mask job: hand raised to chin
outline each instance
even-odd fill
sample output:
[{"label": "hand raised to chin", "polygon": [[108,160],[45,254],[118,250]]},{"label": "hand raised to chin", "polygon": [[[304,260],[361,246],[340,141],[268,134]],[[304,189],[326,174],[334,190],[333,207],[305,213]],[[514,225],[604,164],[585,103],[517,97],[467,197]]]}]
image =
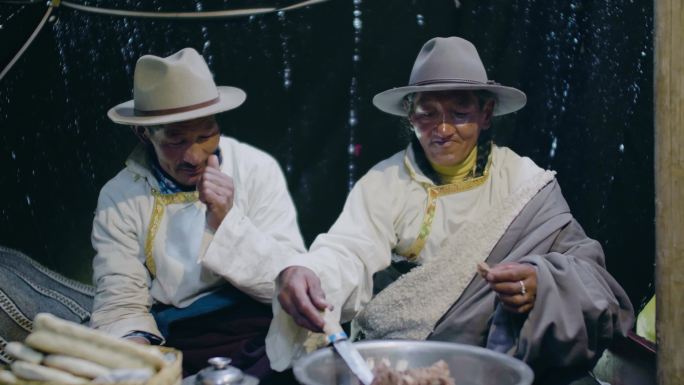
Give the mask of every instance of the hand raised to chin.
[{"label": "hand raised to chin", "polygon": [[199,194],[199,200],[207,206],[207,214],[206,218],[207,224],[211,229],[215,231],[233,206],[234,192],[234,186],[232,178],[221,172],[218,157],[212,154],[207,161],[207,166],[204,170],[197,183],[197,190]]}]

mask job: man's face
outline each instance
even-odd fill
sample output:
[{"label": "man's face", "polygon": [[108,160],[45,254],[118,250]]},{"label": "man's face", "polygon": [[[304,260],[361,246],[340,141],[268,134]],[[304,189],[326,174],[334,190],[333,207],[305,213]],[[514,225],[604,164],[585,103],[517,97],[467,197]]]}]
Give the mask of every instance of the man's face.
[{"label": "man's face", "polygon": [[436,91],[419,93],[414,97],[412,113],[408,116],[412,126],[427,157],[431,163],[442,166],[451,166],[461,163],[467,156],[476,144],[481,130],[486,129],[490,126],[494,104],[493,100],[488,101],[481,109],[477,96],[471,91]]},{"label": "man's face", "polygon": [[152,133],[149,129],[145,129],[145,136],[150,140],[162,169],[177,182],[185,186],[192,186],[196,184],[207,165],[208,157],[214,153],[218,148],[220,136],[220,130],[213,115],[186,121],[168,124]]}]

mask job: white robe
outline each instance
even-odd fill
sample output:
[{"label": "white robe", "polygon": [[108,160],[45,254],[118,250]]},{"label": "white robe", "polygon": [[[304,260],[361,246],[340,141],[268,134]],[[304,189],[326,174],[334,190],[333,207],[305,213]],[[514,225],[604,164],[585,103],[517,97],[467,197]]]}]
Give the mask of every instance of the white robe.
[{"label": "white robe", "polygon": [[[149,310],[153,303],[158,302],[183,308],[227,282],[255,299],[265,303],[271,302],[274,292],[274,280],[288,256],[304,252],[305,248],[297,224],[295,207],[289,194],[284,176],[277,162],[266,153],[228,137],[221,137],[220,144],[222,158],[221,171],[232,178],[235,186],[233,206],[214,234],[205,225],[206,206],[195,198],[175,203],[156,205],[153,189],[158,189],[158,183],[150,171],[144,147],[140,147],[131,154],[124,169],[104,186],[100,194],[92,231],[92,242],[97,254],[93,260],[94,282],[97,288],[91,322],[92,326],[116,336],[123,336],[134,330],[147,332],[162,337]],[[146,250],[150,251],[152,261],[148,260],[147,265],[153,264],[154,277],[146,267]],[[186,197],[193,193],[179,193],[177,197]],[[155,223],[156,231],[150,231],[151,221]],[[162,206],[163,213],[156,212]]]},{"label": "white robe", "polygon": [[[425,232],[425,221],[430,202],[434,202],[434,214],[425,243],[415,258],[417,263],[425,263],[438,256],[445,241],[451,236],[460,232],[463,225],[504,200],[531,180],[546,172],[528,158],[519,156],[509,149],[493,146],[488,175],[481,184],[470,185],[466,184],[436,186],[418,170],[411,148],[379,163],[358,181],[347,198],[343,211],[329,232],[318,236],[307,254],[293,258],[289,265],[307,266],[319,276],[328,301],[335,306],[335,311],[343,323],[349,321],[370,301],[372,294],[373,274],[389,266],[392,258],[401,260],[410,253],[421,231]],[[278,302],[273,301],[274,318],[266,340],[268,357],[274,370],[283,370],[291,365],[292,361],[304,353],[303,343],[309,337],[306,331],[295,324],[291,317],[282,310]],[[474,265],[462,271],[462,276],[455,279],[470,279],[475,269]]]}]

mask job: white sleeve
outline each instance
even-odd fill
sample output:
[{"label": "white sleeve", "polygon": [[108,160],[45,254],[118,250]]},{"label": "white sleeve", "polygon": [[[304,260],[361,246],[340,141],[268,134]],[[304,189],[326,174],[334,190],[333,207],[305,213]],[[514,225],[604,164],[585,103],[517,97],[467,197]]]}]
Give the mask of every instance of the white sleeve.
[{"label": "white sleeve", "polygon": [[269,157],[267,161],[254,168],[248,180],[234,180],[235,184],[243,183],[247,187],[241,190],[249,194],[247,207],[233,206],[216,231],[200,260],[204,267],[209,269],[221,276],[237,288],[257,300],[266,303],[271,303],[275,288],[275,278],[289,257],[306,251],[298,226],[295,206],[289,194],[284,176],[277,162]]},{"label": "white sleeve", "polygon": [[148,290],[151,279],[147,270],[143,264],[143,253],[141,244],[138,238],[138,226],[133,218],[124,214],[124,212],[133,212],[135,203],[123,197],[115,199],[105,185],[100,195],[93,225],[91,240],[96,253],[93,263],[94,282],[97,288],[91,318],[91,326],[121,338],[132,331],[144,331],[162,338],[155,321],[149,311],[152,304],[152,299]]},{"label": "white sleeve", "polygon": [[[398,191],[389,186],[386,178],[381,178],[372,171],[359,181],[349,194],[342,212],[328,233],[319,235],[311,246],[309,253],[292,258],[289,264],[307,267],[314,271],[320,279],[328,302],[334,305],[334,312],[343,322],[351,320],[372,297],[372,278],[374,273],[387,267],[391,261],[391,251],[398,240],[393,226],[400,206],[396,195],[388,195]],[[273,369],[281,371],[290,366],[293,360],[303,353],[303,344],[308,332],[297,326],[289,315],[282,310],[278,301],[273,301],[274,318],[266,340],[267,353]]]}]

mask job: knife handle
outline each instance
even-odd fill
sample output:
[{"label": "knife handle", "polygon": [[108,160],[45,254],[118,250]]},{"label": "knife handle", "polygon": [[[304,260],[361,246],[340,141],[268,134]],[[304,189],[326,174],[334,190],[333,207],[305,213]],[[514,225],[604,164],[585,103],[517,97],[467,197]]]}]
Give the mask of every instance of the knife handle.
[{"label": "knife handle", "polygon": [[326,338],[329,343],[333,343],[334,344],[335,342],[348,339],[348,337],[344,331],[341,331],[341,332],[333,334],[327,335]]}]

